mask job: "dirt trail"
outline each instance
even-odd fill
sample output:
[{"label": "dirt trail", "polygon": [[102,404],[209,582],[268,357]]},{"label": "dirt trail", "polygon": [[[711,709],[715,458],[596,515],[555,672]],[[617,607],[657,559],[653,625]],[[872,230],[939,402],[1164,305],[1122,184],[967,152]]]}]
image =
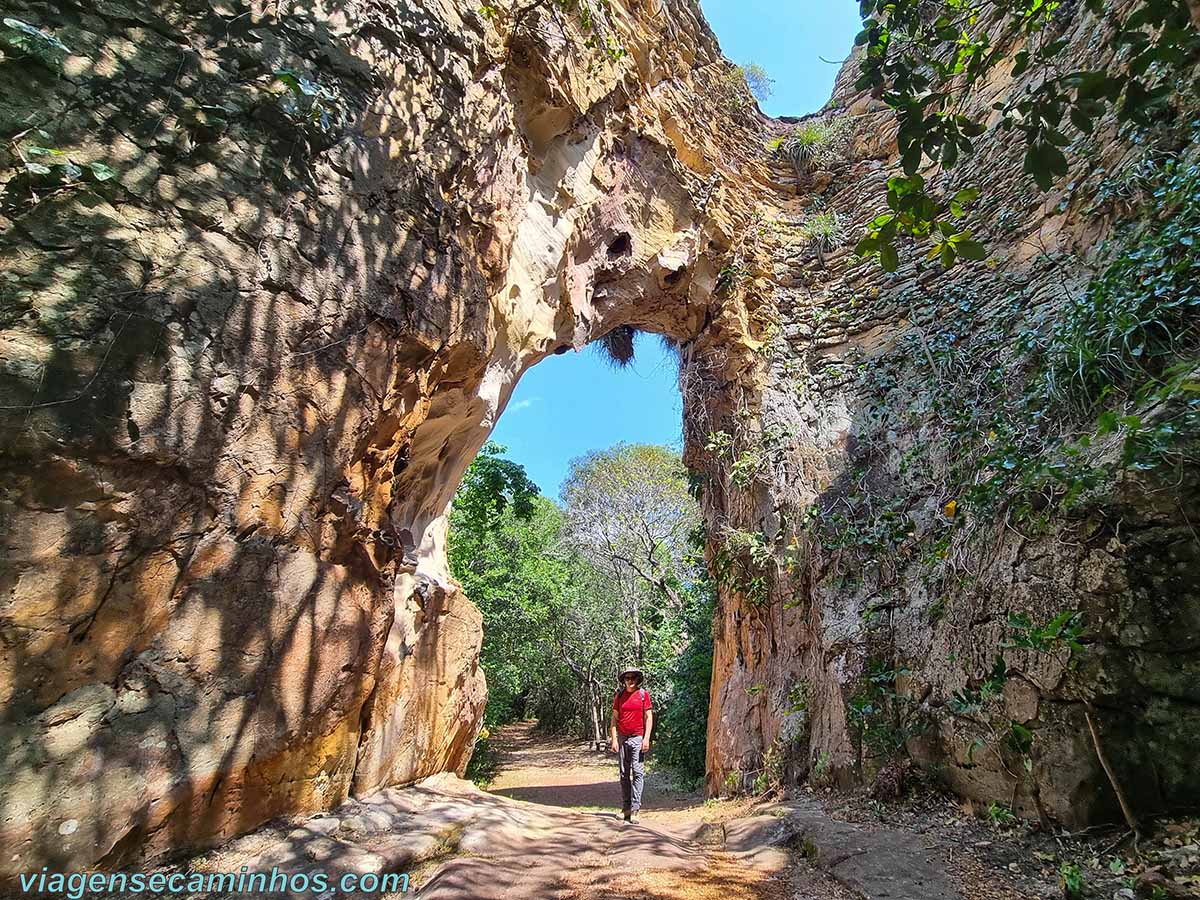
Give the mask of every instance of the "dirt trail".
[{"label": "dirt trail", "polygon": [[[622,804],[616,755],[608,751],[598,752],[575,738],[538,734],[533,721],[502,726],[492,740],[499,756],[498,774],[489,787],[490,791],[506,797],[559,807],[580,808],[618,813]],[[675,789],[657,765],[652,750],[646,757],[647,771],[643,805],[644,821],[665,821],[679,819],[679,812],[691,812],[701,817],[705,808],[703,794]],[[748,804],[717,804],[723,812],[748,809]],[[708,816],[714,821],[714,804],[709,804]]]},{"label": "dirt trail", "polygon": [[[499,771],[488,790],[505,798],[563,810],[575,820],[552,837],[555,844],[565,839],[570,852],[553,851],[552,864],[558,869],[557,890],[540,896],[579,900],[596,897],[605,900],[703,900],[722,898],[780,900],[799,896],[791,852],[765,843],[748,851],[726,849],[724,824],[749,814],[749,802],[705,801],[701,792],[675,789],[649,753],[641,821],[637,826],[624,823],[620,816],[621,796],[615,753],[598,752],[577,739],[538,734],[532,721],[499,728],[493,742],[499,754]],[[808,877],[803,897],[848,898],[831,880],[819,894]],[[435,876],[422,896],[441,897]],[[584,838],[582,847],[573,838]]]},{"label": "dirt trail", "polygon": [[[833,819],[811,798],[755,805],[750,801],[705,801],[700,794],[675,790],[650,759],[641,823],[622,822],[615,759],[580,742],[540,736],[526,723],[499,730],[500,770],[490,792],[447,773],[347,802],[326,814],[280,820],[167,870],[198,873],[267,872],[327,877],[332,891],[293,884],[286,891],[226,893],[202,891],[182,895],[196,900],[221,896],[316,898],[400,898],[415,896],[426,900],[838,900],[963,900],[961,892],[945,873],[940,849],[907,830],[865,827]],[[349,891],[341,886],[345,875],[374,877],[382,873],[405,873],[411,892]]]}]

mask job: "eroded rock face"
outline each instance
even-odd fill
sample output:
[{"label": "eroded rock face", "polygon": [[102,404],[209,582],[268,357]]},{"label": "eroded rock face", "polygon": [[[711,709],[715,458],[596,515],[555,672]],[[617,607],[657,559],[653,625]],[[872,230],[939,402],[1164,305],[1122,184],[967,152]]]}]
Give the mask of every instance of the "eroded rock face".
[{"label": "eroded rock face", "polygon": [[[292,12],[274,5],[15,5],[11,15],[56,37],[40,57],[0,60],[3,136],[79,167],[74,182],[33,171],[4,150],[0,301],[0,521],[4,539],[0,579],[0,875],[46,866],[124,865],[219,841],[279,814],[328,809],[350,796],[465,767],[484,705],[479,614],[447,575],[446,505],[524,371],[548,354],[580,348],[619,325],[658,331],[680,342],[687,460],[710,477],[705,499],[714,563],[729,529],[764,535],[778,563],[755,598],[727,583],[722,590],[709,743],[711,784],[757,766],[775,745],[791,775],[856,775],[852,699],[880,635],[862,620],[888,590],[893,659],[910,669],[899,689],[927,703],[980,677],[1007,612],[1085,608],[1105,625],[1096,669],[1088,669],[1102,731],[1123,770],[1152,756],[1160,795],[1194,789],[1194,774],[1175,766],[1194,737],[1194,662],[1196,555],[1181,526],[1185,506],[1152,508],[1150,486],[1130,484],[1092,531],[1070,542],[981,531],[954,556],[977,580],[932,593],[921,573],[894,562],[849,580],[830,565],[837,552],[799,543],[801,511],[857,481],[862,445],[879,494],[925,492],[904,511],[924,537],[949,497],[901,473],[903,456],[940,427],[903,392],[890,396],[891,420],[871,418],[848,366],[895,367],[898,382],[929,379],[919,341],[967,278],[987,283],[978,308],[991,308],[1013,283],[1049,309],[1088,278],[1091,247],[1112,223],[1066,196],[1037,200],[1019,174],[1018,149],[997,139],[967,172],[1005,173],[1009,217],[995,210],[996,269],[958,277],[910,267],[889,281],[841,248],[798,248],[764,224],[808,216],[818,195],[849,230],[874,216],[895,152],[887,117],[843,85],[837,92],[858,119],[843,163],[799,180],[763,149],[775,126],[727,98],[727,67],[694,2],[614,4],[605,26],[626,54],[596,51],[581,20],[535,5],[522,19],[486,18],[472,6],[429,0],[416,4],[335,3]],[[1102,783],[1074,701],[1053,692],[1064,670],[1035,671],[1040,690],[1004,689],[1014,719],[1042,731],[1041,802],[1061,818],[1080,818]],[[989,800],[1012,790],[998,765],[966,767],[951,724],[923,734],[926,757],[951,764],[952,783]],[[733,458],[705,455],[710,432],[774,436],[770,466],[734,482]],[[1096,26],[1078,18],[1071,37],[1082,48]],[[1115,166],[1129,148],[1114,140],[1103,157]]]},{"label": "eroded rock face", "polygon": [[[1117,799],[1096,754],[1099,742],[1137,813],[1194,804],[1200,789],[1184,733],[1200,734],[1195,673],[1200,661],[1200,578],[1194,445],[1152,473],[1119,468],[1124,438],[1096,426],[1101,404],[1079,413],[1063,400],[1043,414],[1028,405],[1025,392],[1054,363],[1049,338],[1109,259],[1153,230],[1122,229],[1119,221],[1152,200],[1139,172],[1152,184],[1165,159],[1178,154],[1190,165],[1187,133],[1166,129],[1132,142],[1107,120],[1076,147],[1075,166],[1062,185],[1043,197],[1022,169],[1020,136],[991,130],[970,160],[950,173],[930,171],[927,179],[947,196],[973,185],[984,189],[981,205],[969,219],[990,258],[948,272],[908,248],[892,276],[853,255],[854,236],[881,211],[886,179],[898,173],[892,114],[853,88],[858,61],[849,61],[824,119],[843,123],[846,137],[831,156],[799,172],[782,158],[773,172],[776,192],[738,248],[744,294],[763,297],[778,310],[763,374],[743,402],[755,416],[719,418],[733,448],[713,454],[693,451],[691,463],[712,473],[706,506],[717,569],[727,571],[719,613],[708,751],[710,789],[746,782],[762,771],[841,784],[869,779],[889,756],[910,752],[961,795],[1065,822],[1120,821]],[[1092,66],[1106,26],[1080,9],[1064,7],[1055,26],[1069,43],[1070,66]],[[990,106],[1027,89],[1005,67],[969,101],[985,120]],[[1147,424],[1181,419],[1156,399],[1138,400],[1118,408]],[[764,566],[747,565],[746,536],[756,536],[772,560]],[[1058,616],[1080,613],[1080,646],[1072,648]],[[1091,351],[1081,342],[1075,365]]]},{"label": "eroded rock face", "polygon": [[0,320],[3,564],[0,570],[1,874],[52,866],[123,865],[215,842],[279,814],[332,807],[348,796],[466,766],[486,695],[478,660],[480,616],[447,575],[444,550],[447,502],[524,370],[549,353],[582,346],[620,324],[658,330],[699,349],[745,332],[740,319],[709,310],[720,257],[749,212],[734,180],[761,173],[757,114],[708,108],[706,85],[726,66],[694,3],[617,7],[607,25],[628,53],[598,59],[579,20],[536,9],[520,21],[487,20],[473,7],[433,0],[419,4],[336,3],[291,12],[271,4],[15,5],[10,15],[53,36],[40,56],[0,60],[6,139],[60,151],[81,173],[70,184],[5,157]]}]

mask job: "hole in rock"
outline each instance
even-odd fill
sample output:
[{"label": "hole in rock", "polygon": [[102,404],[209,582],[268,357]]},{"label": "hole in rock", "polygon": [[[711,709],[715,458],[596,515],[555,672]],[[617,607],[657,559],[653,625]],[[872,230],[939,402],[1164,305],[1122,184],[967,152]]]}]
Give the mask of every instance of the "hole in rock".
[{"label": "hole in rock", "polygon": [[628,256],[632,254],[632,241],[631,236],[627,233],[620,233],[608,246],[607,254],[610,259],[615,259],[624,256]]},{"label": "hole in rock", "polygon": [[[485,723],[494,745],[563,747],[566,769],[578,764],[580,776],[561,779],[563,787],[531,786],[501,775],[491,789],[507,796],[555,805],[611,805],[615,793],[612,772],[588,767],[603,760],[620,670],[629,664],[641,668],[658,720],[676,723],[660,731],[655,744],[698,778],[703,776],[711,658],[712,586],[704,571],[702,519],[681,454],[682,425],[678,343],[623,324],[580,353],[550,354],[521,376],[489,440],[466,473],[451,508],[448,553],[452,573],[483,615],[482,663],[489,689]],[[473,755],[472,768],[486,767],[496,754],[486,743]]]}]

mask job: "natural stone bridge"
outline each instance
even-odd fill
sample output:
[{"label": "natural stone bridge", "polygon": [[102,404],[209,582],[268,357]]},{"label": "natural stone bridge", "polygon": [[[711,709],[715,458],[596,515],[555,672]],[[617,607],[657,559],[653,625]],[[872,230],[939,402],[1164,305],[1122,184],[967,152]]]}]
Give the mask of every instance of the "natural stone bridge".
[{"label": "natural stone bridge", "polygon": [[[731,528],[760,532],[796,552],[769,573],[765,598],[722,587],[709,737],[709,781],[715,786],[785,744],[787,777],[800,779],[816,761],[845,782],[859,769],[846,698],[878,649],[877,617],[888,618],[889,659],[906,661],[896,690],[931,709],[988,674],[1008,613],[1085,609],[1096,629],[1084,678],[1111,761],[1147,810],[1196,798],[1198,567],[1194,471],[1169,495],[1129,478],[1091,518],[1026,535],[999,522],[972,521],[921,574],[913,548],[942,522],[950,424],[901,390],[931,381],[947,397],[986,362],[933,364],[931,333],[969,308],[951,344],[974,341],[1016,306],[1053,311],[1085,285],[1114,216],[1064,192],[1042,200],[1023,179],[1013,138],[992,134],[959,176],[997,184],[985,227],[995,259],[964,274],[912,263],[887,278],[836,240],[824,248],[788,236],[819,206],[850,232],[875,216],[895,157],[894,121],[843,74],[834,95],[852,125],[841,158],[804,173],[764,149],[791,126],[722,100],[727,65],[693,0],[612,3],[612,24],[627,53],[614,59],[587,48],[582,23],[539,6],[522,19],[483,17],[472,4],[337,2],[301,9],[273,3],[16,3],[11,15],[53,34],[65,49],[0,61],[3,137],[61,149],[86,174],[72,187],[51,191],[10,165],[0,215],[0,518],[4,539],[0,584],[0,874],[54,866],[123,866],[221,842],[279,815],[315,811],[466,765],[484,706],[479,614],[447,575],[445,510],[463,473],[530,365],[625,327],[661,333],[680,344],[687,463],[709,479],[703,502],[712,535]],[[914,754],[942,764],[955,790],[1077,823],[1116,809],[1062,658],[1013,653],[1005,714],[1040,734],[1030,779],[1012,779],[999,753],[972,760],[952,718],[912,742]],[[866,483],[919,489],[895,555],[850,579],[837,569],[842,550],[798,539],[802,510]],[[773,438],[771,462],[748,487],[703,452],[706,434],[724,430],[743,440]],[[1114,139],[1077,165],[1077,182],[1132,159],[1137,148]],[[896,387],[882,412],[851,377],[858,367],[893,372]],[[1075,53],[1086,53],[1098,20],[1077,11],[1062,24]],[[311,101],[303,115],[282,73],[303,73]],[[990,84],[980,108],[1024,82]]]}]

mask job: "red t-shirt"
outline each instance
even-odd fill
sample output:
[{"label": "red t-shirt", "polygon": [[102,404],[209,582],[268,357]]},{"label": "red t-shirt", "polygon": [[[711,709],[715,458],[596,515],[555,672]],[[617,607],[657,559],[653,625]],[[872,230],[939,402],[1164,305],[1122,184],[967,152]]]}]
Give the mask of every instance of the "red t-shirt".
[{"label": "red t-shirt", "polygon": [[620,734],[626,736],[644,736],[644,711],[652,708],[652,702],[649,693],[643,688],[636,689],[632,694],[623,688],[614,698],[613,708],[617,713],[617,727]]}]

